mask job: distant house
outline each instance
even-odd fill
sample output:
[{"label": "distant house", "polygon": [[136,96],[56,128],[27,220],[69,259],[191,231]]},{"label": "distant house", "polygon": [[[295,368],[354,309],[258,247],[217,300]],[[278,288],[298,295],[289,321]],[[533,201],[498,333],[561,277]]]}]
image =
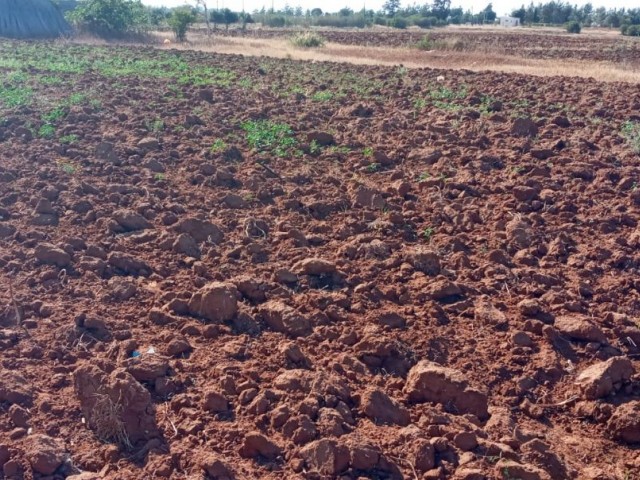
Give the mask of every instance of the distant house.
[{"label": "distant house", "polygon": [[500,26],[509,27],[513,27],[520,26],[520,18],[516,17],[504,16],[503,17],[499,17],[499,20]]}]

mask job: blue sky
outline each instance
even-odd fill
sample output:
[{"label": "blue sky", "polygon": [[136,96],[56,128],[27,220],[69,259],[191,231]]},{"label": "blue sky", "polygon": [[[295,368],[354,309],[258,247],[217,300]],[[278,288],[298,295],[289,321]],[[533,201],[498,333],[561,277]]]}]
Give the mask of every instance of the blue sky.
[{"label": "blue sky", "polygon": [[[385,0],[339,0],[243,0],[208,0],[208,7],[228,8],[238,11],[242,10],[243,4],[245,10],[250,12],[263,7],[270,8],[273,1],[276,9],[282,8],[286,4],[295,7],[299,5],[305,10],[317,7],[329,12],[336,11],[346,6],[355,10],[361,8],[365,2],[367,8],[376,10],[380,9]],[[496,0],[492,2],[494,10],[500,15],[510,13],[513,9],[518,8],[523,4],[529,4],[530,0],[524,1],[520,0]],[[637,8],[639,3],[635,0],[613,0],[607,1],[597,0],[591,2],[595,8],[602,6],[609,8]],[[481,10],[490,2],[487,0],[452,0],[452,7],[460,6],[465,9]],[[195,3],[194,1],[176,0],[141,0],[147,5],[171,7]],[[581,5],[589,2],[570,0],[569,3]],[[414,2],[403,2],[403,5],[409,4]],[[417,1],[418,5],[427,2]]]}]

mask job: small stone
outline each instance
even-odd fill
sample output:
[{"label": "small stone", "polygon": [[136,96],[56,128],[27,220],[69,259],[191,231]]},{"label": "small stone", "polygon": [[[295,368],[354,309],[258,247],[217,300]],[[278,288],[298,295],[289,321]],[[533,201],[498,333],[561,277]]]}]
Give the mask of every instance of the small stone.
[{"label": "small stone", "polygon": [[527,332],[521,331],[515,331],[511,336],[511,340],[514,345],[518,346],[531,347],[534,343],[532,338]]},{"label": "small stone", "polygon": [[623,404],[616,408],[607,425],[607,430],[615,440],[630,444],[635,443],[640,443],[640,401],[635,400]]},{"label": "small stone", "polygon": [[193,295],[189,302],[188,306],[191,313],[204,318],[213,322],[225,322],[233,319],[238,312],[237,299],[238,292],[236,286],[230,283],[214,282],[207,285]]},{"label": "small stone", "polygon": [[40,434],[35,434],[28,437],[26,444],[26,457],[34,471],[43,475],[52,475],[64,461],[67,455],[63,445],[56,440],[46,435]]},{"label": "small stone", "polygon": [[475,433],[471,432],[461,432],[456,434],[453,440],[454,445],[461,450],[465,451],[469,451],[475,449],[478,445],[477,437]]},{"label": "small stone", "polygon": [[207,411],[214,413],[218,413],[225,412],[229,411],[229,402],[225,396],[217,390],[213,389],[209,389],[205,391],[203,401],[203,408]]},{"label": "small stone", "polygon": [[142,150],[146,152],[159,149],[159,142],[156,138],[152,137],[147,137],[142,139],[137,143],[137,147]]},{"label": "small stone", "polygon": [[350,460],[350,454],[347,447],[332,439],[323,439],[312,442],[300,450],[300,455],[308,469],[315,471],[323,475],[336,476],[344,471],[348,468]]},{"label": "small stone", "polygon": [[292,270],[296,273],[306,275],[319,275],[332,274],[337,271],[336,265],[332,262],[318,258],[307,258],[295,264]]},{"label": "small stone", "polygon": [[594,324],[589,320],[580,316],[561,316],[555,319],[554,326],[560,333],[574,340],[592,342],[606,343],[606,337],[602,331]]}]

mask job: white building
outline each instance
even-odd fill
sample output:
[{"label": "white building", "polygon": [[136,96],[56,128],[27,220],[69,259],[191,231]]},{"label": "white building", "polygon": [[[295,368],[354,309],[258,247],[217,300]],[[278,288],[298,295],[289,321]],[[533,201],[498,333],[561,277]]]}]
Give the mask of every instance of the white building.
[{"label": "white building", "polygon": [[500,25],[500,26],[509,27],[513,27],[520,26],[520,18],[516,17],[504,16],[503,17],[499,17]]}]

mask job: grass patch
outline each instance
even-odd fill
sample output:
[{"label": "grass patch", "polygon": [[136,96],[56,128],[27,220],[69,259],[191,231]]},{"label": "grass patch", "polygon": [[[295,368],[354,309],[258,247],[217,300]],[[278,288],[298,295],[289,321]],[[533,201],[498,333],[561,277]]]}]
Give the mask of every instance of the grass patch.
[{"label": "grass patch", "polygon": [[263,152],[271,152],[280,157],[286,156],[292,148],[297,147],[297,141],[293,135],[293,131],[289,125],[284,123],[278,123],[267,120],[260,120],[256,121],[249,121],[242,124],[242,128],[245,132],[247,142],[251,148]]},{"label": "grass patch", "polygon": [[54,126],[48,123],[46,123],[41,126],[38,131],[38,136],[42,138],[50,139],[54,137],[55,135],[55,131],[56,131]]},{"label": "grass patch", "polygon": [[296,35],[292,37],[290,41],[295,47],[304,48],[316,48],[324,46],[325,42],[324,38],[317,34],[312,32],[304,32]]},{"label": "grass patch", "polygon": [[622,134],[626,140],[629,145],[635,153],[640,154],[640,122],[628,121],[623,124],[622,129]]}]

